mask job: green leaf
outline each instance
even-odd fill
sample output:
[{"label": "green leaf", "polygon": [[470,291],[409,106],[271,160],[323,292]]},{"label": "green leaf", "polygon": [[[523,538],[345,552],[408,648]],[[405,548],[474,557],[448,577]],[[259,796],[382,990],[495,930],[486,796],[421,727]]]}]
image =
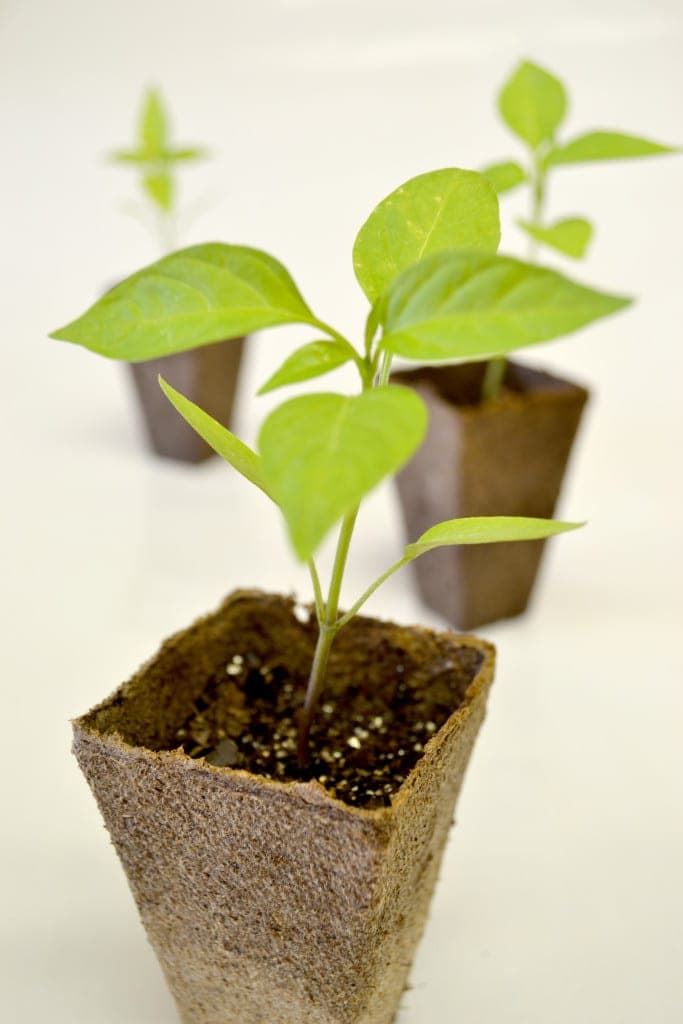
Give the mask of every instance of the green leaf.
[{"label": "green leaf", "polygon": [[564,335],[628,305],[630,299],[598,292],[573,282],[557,272],[507,257],[473,252],[440,253],[405,271],[390,289],[382,345],[394,353],[419,361],[477,359],[503,354],[518,348]]},{"label": "green leaf", "polygon": [[186,421],[213,450],[248,480],[263,491],[268,497],[272,497],[263,476],[260,456],[246,445],[226,428],[166,382],[163,378],[159,376],[159,385],[166,396],[180,414]]},{"label": "green leaf", "polygon": [[307,395],[290,400],[275,410],[263,424],[259,440],[264,476],[270,490],[283,512],[294,548],[301,560],[307,560],[333,525],[357,506],[361,499],[385,477],[397,471],[412,455],[420,443],[426,430],[427,416],[423,402],[415,392],[402,387],[386,386],[351,397],[327,393]]},{"label": "green leaf", "polygon": [[480,171],[487,178],[499,195],[512,190],[528,180],[525,170],[519,163],[512,161],[506,161],[489,165]]},{"label": "green leaf", "polygon": [[582,218],[566,218],[544,227],[534,225],[523,220],[517,220],[518,225],[533,239],[547,245],[572,258],[579,259],[584,256],[592,236],[593,230],[590,222]]},{"label": "green leaf", "polygon": [[582,527],[585,523],[565,522],[543,518],[493,516],[454,519],[437,524],[428,530],[414,543],[407,546],[405,550],[405,558],[414,559],[429,551],[442,546],[465,545],[520,541],[528,541],[542,539]]},{"label": "green leaf", "polygon": [[140,151],[120,150],[116,150],[109,154],[108,159],[113,162],[140,165],[144,165],[149,163],[149,159],[146,154]]},{"label": "green leaf", "polygon": [[195,147],[182,147],[168,150],[165,154],[165,158],[171,162],[180,161],[193,161],[207,158],[210,154],[205,148]]},{"label": "green leaf", "polygon": [[594,131],[581,135],[562,146],[554,147],[550,152],[545,163],[555,165],[634,158],[668,154],[681,151],[681,147],[672,147],[640,137],[611,131]]},{"label": "green leaf", "polygon": [[281,387],[297,383],[326,374],[354,358],[352,347],[335,340],[320,340],[308,343],[291,354],[282,365],[263,385],[257,393],[261,395]]},{"label": "green leaf", "polygon": [[166,148],[168,132],[168,123],[166,114],[160,94],[156,89],[149,89],[144,97],[139,126],[140,147],[149,160],[160,159]]},{"label": "green leaf", "polygon": [[524,61],[517,68],[505,84],[498,99],[500,113],[510,129],[520,138],[534,149],[544,142],[551,141],[567,110],[567,99],[564,87],[556,77],[532,62]]},{"label": "green leaf", "polygon": [[401,271],[429,254],[456,248],[480,249],[495,253],[500,239],[500,230],[497,198],[491,185],[483,176],[472,171],[448,168],[418,176],[406,182],[388,196],[375,208],[358,233],[353,250],[353,260],[356,277],[372,305]]},{"label": "green leaf", "polygon": [[78,319],[53,333],[51,337],[73,342],[112,358],[133,361],[141,361],[242,335],[250,331],[287,323],[317,323],[288,272],[277,260],[260,250],[219,243],[210,243],[180,250],[147,267],[115,287]]},{"label": "green leaf", "polygon": [[172,208],[173,202],[173,184],[171,176],[168,172],[162,171],[150,173],[145,175],[143,179],[144,188],[148,195],[159,208],[166,212]]}]

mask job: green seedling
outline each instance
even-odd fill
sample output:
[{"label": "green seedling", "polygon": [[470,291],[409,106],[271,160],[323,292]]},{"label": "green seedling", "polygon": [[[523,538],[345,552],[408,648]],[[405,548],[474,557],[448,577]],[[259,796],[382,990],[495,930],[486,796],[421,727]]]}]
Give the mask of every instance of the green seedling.
[{"label": "green seedling", "polygon": [[[520,517],[468,518],[439,523],[419,538],[342,613],[339,606],[344,571],[361,500],[382,480],[396,473],[411,457],[424,438],[427,422],[426,406],[414,391],[388,383],[393,356],[419,361],[483,359],[565,334],[624,307],[629,300],[586,288],[549,269],[496,254],[500,234],[497,196],[486,178],[472,171],[446,168],[411,179],[380,203],[359,231],[353,250],[354,273],[369,302],[364,340],[357,346],[314,313],[283,264],[261,250],[218,243],[194,246],[169,255],[122,282],[79,318],[52,335],[116,359],[144,360],[283,324],[297,324],[313,332],[313,339],[291,354],[261,388],[265,392],[320,376],[346,363],[358,370],[359,393],[350,395],[324,391],[288,399],[265,418],[255,451],[162,380],[163,391],[186,421],[235,469],[270,498],[281,510],[295,554],[310,570],[319,633],[298,733],[301,766],[308,764],[310,725],[323,687],[328,659],[334,639],[387,577],[437,546],[540,539],[575,528],[578,524]],[[340,531],[328,586],[324,589],[314,560],[321,542],[335,526]]]},{"label": "green seedling", "polygon": [[[526,157],[523,163],[513,160],[506,160],[489,165],[482,171],[500,195],[524,187],[529,193],[529,216],[516,221],[530,241],[529,257],[534,260],[538,245],[548,247],[572,259],[584,258],[594,233],[593,224],[583,216],[572,215],[555,220],[547,220],[546,210],[550,173],[553,169],[587,163],[647,157],[673,153],[681,150],[642,137],[611,130],[592,130],[563,141],[556,138],[568,112],[568,96],[564,84],[550,72],[530,61],[522,61],[504,84],[498,96],[498,110],[505,124],[526,148]],[[505,360],[495,360],[487,368],[482,397],[486,400],[496,397],[501,387],[505,369]]]},{"label": "green seedling", "polygon": [[205,158],[207,154],[205,150],[197,147],[178,147],[171,143],[169,117],[159,90],[149,89],[144,95],[138,123],[136,148],[114,151],[109,158],[116,163],[132,166],[139,174],[141,188],[146,201],[150,204],[155,216],[161,250],[166,253],[173,248],[176,231],[177,197],[176,171],[178,167]]}]

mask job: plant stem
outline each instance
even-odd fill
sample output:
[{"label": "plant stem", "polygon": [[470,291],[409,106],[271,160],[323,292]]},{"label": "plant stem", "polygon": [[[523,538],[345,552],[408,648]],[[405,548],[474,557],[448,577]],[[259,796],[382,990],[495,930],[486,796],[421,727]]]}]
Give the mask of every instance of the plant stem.
[{"label": "plant stem", "polygon": [[310,760],[309,741],[311,725],[325,677],[330,648],[340,627],[337,621],[340,592],[350,543],[358,512],[357,507],[343,519],[338,541],[324,616],[320,624],[314,657],[308,681],[306,695],[298,726],[298,759],[300,767],[304,768],[308,766]]},{"label": "plant stem", "polygon": [[342,629],[358,612],[365,603],[380,586],[391,576],[405,565],[409,563],[412,559],[408,557],[404,556],[395,563],[373,582],[349,610],[342,617],[337,620],[336,626],[337,630]]},{"label": "plant stem", "polygon": [[490,359],[487,363],[483,379],[481,396],[482,402],[487,402],[497,398],[501,390],[506,371],[507,361],[504,356],[498,356]]},{"label": "plant stem", "polygon": [[325,614],[325,605],[322,592],[319,575],[313,557],[308,562],[308,566],[313,588],[315,601],[316,615],[319,626],[324,622]]},{"label": "plant stem", "polygon": [[385,350],[382,357],[382,361],[377,383],[376,386],[381,387],[388,384],[393,356],[391,352]]}]

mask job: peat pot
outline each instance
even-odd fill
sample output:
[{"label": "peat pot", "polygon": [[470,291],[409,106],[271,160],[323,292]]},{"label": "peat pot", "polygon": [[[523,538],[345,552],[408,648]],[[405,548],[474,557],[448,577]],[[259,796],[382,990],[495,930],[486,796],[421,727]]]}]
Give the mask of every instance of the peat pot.
[{"label": "peat pot", "polygon": [[[497,398],[482,404],[480,399],[485,363],[430,367],[392,374],[392,379],[417,390],[429,407],[430,425],[423,445],[397,478],[407,536],[413,541],[436,522],[458,517],[500,515],[553,516],[570,453],[588,393],[583,387],[532,368],[508,362],[503,389]],[[462,630],[523,613],[530,599],[544,548],[544,540],[443,548],[423,555],[413,563],[424,602]]]},{"label": "peat pot", "polygon": [[183,419],[164,395],[158,383],[158,375],[162,376],[174,387],[225,426],[230,424],[245,338],[236,338],[142,362],[129,364],[135,390],[139,400],[148,441],[153,451],[164,457],[192,463],[200,462],[213,455],[213,451]]},{"label": "peat pot", "polygon": [[[477,639],[358,617],[340,632],[333,651],[323,703],[312,736],[313,781],[298,776],[293,748],[293,717],[301,703],[317,627],[292,599],[238,590],[214,613],[167,640],[155,657],[115,694],[74,723],[76,757],[95,795],[124,868],[143,921],[185,1024],[391,1024],[425,920],[464,771],[483,717],[494,664],[494,648]],[[260,728],[276,710],[278,741]],[[251,770],[240,766],[250,739]],[[408,750],[405,736],[422,736]]]}]

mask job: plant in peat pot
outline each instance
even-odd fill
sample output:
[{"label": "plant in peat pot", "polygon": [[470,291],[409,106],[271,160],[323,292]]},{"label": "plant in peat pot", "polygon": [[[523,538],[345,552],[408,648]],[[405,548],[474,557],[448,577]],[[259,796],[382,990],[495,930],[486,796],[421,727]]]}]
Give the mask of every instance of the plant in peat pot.
[{"label": "plant in peat pot", "polygon": [[[408,535],[415,535],[436,519],[495,513],[552,516],[588,392],[578,384],[502,357],[441,367],[428,366],[398,374],[395,381],[415,387],[430,406],[430,439],[397,479]],[[576,260],[584,255],[592,234],[590,222],[576,215],[548,223],[546,216],[549,176],[552,169],[587,162],[667,154],[676,150],[643,138],[612,131],[591,131],[562,143],[555,138],[568,110],[567,93],[561,81],[539,66],[524,60],[515,70],[499,92],[498,107],[505,123],[528,150],[525,165],[509,159],[482,169],[499,194],[524,186],[531,195],[530,219],[517,221],[531,240],[531,260],[539,243]],[[526,544],[454,549],[444,556],[430,555],[415,566],[420,589],[427,603],[461,628],[469,628],[524,612],[533,589],[545,542],[535,541]]]},{"label": "plant in peat pot", "polygon": [[[358,347],[313,313],[281,262],[257,249],[216,243],[179,250],[129,278],[78,319],[53,335],[115,358],[147,358],[252,330],[296,322],[317,336],[290,355],[260,390],[298,384],[351,362],[358,370],[359,394],[315,393],[288,399],[265,417],[256,452],[163,380],[160,386],[177,410],[225,460],[280,507],[296,557],[309,566],[314,602],[303,609],[291,599],[250,591],[234,592],[218,611],[171,638],[136,676],[75,724],[75,755],[93,788],[184,1021],[189,1023],[386,1024],[393,1020],[424,921],[465,767],[481,721],[493,670],[493,648],[475,638],[388,623],[358,615],[365,602],[392,572],[435,549],[547,537],[578,525],[531,517],[470,517],[438,523],[420,536],[344,613],[339,606],[343,575],[360,503],[370,490],[405,464],[423,440],[428,416],[419,394],[388,382],[395,353],[423,361],[438,351],[450,358],[496,354],[570,330],[622,306],[626,300],[584,288],[551,271],[495,254],[499,235],[497,197],[484,176],[448,168],[414,178],[372,213],[355,242],[355,273],[371,303],[363,345]],[[320,542],[336,526],[339,534],[329,582],[324,588],[315,561]]]},{"label": "plant in peat pot", "polygon": [[[213,454],[212,449],[173,412],[158,387],[157,378],[161,373],[221,422],[230,424],[245,339],[240,337],[208,347],[167,355],[162,351],[158,357],[142,361],[130,360],[132,379],[141,408],[147,436],[153,451],[162,456],[192,463],[202,461]],[[114,151],[110,157],[113,162],[131,167],[138,173],[144,203],[141,220],[151,220],[161,253],[166,253],[175,247],[178,233],[177,169],[208,156],[203,148],[173,145],[167,109],[158,90],[149,88],[142,99],[135,148]]]}]

